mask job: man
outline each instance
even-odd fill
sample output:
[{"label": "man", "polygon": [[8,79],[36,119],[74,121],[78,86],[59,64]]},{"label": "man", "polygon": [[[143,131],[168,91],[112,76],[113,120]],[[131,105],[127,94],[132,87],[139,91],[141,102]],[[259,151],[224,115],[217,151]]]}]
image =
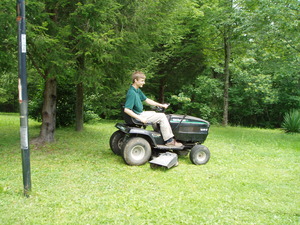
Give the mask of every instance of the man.
[{"label": "man", "polygon": [[169,106],[166,104],[161,104],[150,99],[145,96],[141,89],[145,83],[146,78],[145,74],[139,71],[137,71],[132,74],[132,84],[129,89],[126,96],[126,100],[124,112],[130,116],[144,123],[159,123],[161,132],[166,145],[171,146],[179,147],[183,144],[175,141],[174,136],[169,121],[164,113],[158,113],[154,111],[143,111],[143,101],[150,105],[155,106],[166,108]]}]

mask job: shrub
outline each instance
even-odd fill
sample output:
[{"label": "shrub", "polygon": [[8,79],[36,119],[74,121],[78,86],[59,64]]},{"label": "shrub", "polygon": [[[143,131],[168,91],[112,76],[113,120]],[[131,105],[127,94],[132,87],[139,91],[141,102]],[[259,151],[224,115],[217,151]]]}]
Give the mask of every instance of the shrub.
[{"label": "shrub", "polygon": [[283,129],[287,132],[291,132],[300,133],[300,110],[291,110],[290,112],[285,114],[284,116],[284,120],[282,126]]},{"label": "shrub", "polygon": [[101,119],[97,114],[90,110],[86,111],[84,111],[84,122],[87,123],[95,123],[100,121]]}]

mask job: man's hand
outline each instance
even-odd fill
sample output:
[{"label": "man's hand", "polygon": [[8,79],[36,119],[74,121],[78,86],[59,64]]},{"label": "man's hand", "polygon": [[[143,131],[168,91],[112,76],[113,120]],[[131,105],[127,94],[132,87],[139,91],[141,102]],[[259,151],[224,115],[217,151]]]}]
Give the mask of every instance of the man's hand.
[{"label": "man's hand", "polygon": [[166,110],[170,104],[161,104],[161,107],[165,108]]},{"label": "man's hand", "polygon": [[146,119],[142,117],[137,118],[142,122],[142,123],[147,124],[147,119]]}]

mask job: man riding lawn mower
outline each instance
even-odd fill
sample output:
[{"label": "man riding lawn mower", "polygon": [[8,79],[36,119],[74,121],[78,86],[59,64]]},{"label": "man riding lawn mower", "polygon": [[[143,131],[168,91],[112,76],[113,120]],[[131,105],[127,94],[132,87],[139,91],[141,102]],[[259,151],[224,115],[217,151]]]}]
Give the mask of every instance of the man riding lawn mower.
[{"label": "man riding lawn mower", "polygon": [[[110,146],[114,154],[121,155],[127,164],[132,165],[141,165],[147,162],[153,156],[157,156],[158,153],[165,152],[169,153],[159,154],[158,157],[153,159],[150,163],[167,167],[169,168],[177,164],[177,155],[175,153],[182,155],[187,155],[190,151],[190,158],[193,163],[198,165],[207,163],[210,157],[210,153],[207,147],[201,145],[207,137],[210,124],[206,121],[195,117],[183,115],[173,115],[175,114],[166,115],[162,112],[150,111],[143,111],[143,107],[142,100],[151,105],[156,107],[161,111],[167,108],[168,104],[161,104],[147,98],[140,89],[145,83],[145,75],[139,71],[134,73],[132,77],[133,83],[129,89],[126,96],[126,102],[123,110],[125,124],[117,123],[116,126],[119,130],[113,133],[110,139]],[[151,131],[145,129],[145,125],[151,125],[155,128]]]}]

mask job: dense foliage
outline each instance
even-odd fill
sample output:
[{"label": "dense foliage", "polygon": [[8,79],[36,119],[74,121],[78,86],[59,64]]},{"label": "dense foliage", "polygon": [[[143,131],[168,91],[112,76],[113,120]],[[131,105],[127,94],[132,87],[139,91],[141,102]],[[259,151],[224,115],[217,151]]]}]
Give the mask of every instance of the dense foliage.
[{"label": "dense foliage", "polygon": [[[140,69],[147,73],[148,77],[144,92],[150,97],[159,101],[172,103],[170,111],[198,116],[215,123],[221,123],[224,118],[224,111],[228,111],[228,123],[250,126],[278,127],[282,124],[285,113],[300,108],[300,72],[299,1],[268,0],[254,1],[236,0],[166,0],[158,1],[154,0],[144,1],[120,0],[98,1],[91,0],[75,1],[58,0],[44,1],[27,1],[28,79],[30,101],[30,114],[35,118],[40,118],[40,113],[43,102],[43,94],[46,80],[54,77],[57,81],[57,124],[64,126],[74,124],[76,101],[80,101],[81,96],[76,89],[80,84],[86,118],[118,118],[120,114],[120,103],[124,101],[125,93],[130,84],[130,74],[133,70]],[[0,7],[0,23],[1,31],[0,60],[0,111],[17,111],[17,66],[15,12],[15,0],[2,0]],[[223,103],[228,102],[228,107]]]}]

